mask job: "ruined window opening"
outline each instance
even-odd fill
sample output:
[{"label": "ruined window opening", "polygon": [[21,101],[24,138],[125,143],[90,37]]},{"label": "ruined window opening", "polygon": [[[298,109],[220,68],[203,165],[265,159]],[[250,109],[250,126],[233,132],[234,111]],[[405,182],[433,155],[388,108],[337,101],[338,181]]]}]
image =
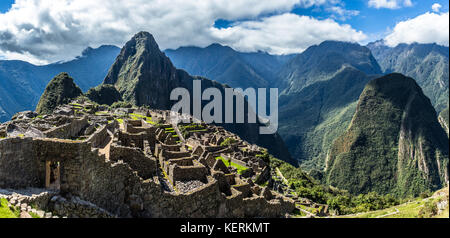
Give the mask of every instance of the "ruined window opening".
[{"label": "ruined window opening", "polygon": [[45,184],[46,188],[54,190],[60,190],[60,162],[46,161],[46,182]]}]

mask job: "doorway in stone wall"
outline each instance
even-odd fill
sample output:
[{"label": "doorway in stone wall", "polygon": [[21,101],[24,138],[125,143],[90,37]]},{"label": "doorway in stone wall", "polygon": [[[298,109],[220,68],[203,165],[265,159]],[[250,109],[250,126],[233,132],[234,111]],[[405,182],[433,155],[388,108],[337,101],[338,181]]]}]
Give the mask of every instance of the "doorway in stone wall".
[{"label": "doorway in stone wall", "polygon": [[59,190],[60,188],[60,162],[50,161],[46,161],[46,180],[45,184],[46,188],[54,190]]}]

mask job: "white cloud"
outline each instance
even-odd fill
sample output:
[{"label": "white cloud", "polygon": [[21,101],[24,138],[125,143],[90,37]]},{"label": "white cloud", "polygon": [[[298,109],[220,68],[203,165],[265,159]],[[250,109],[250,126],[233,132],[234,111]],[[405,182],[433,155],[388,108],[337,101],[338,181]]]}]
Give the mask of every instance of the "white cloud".
[{"label": "white cloud", "polygon": [[368,5],[370,6],[368,7],[373,7],[379,9],[381,8],[396,9],[403,7],[410,7],[414,4],[410,1],[412,0],[369,0]]},{"label": "white cloud", "polygon": [[335,40],[355,42],[359,42],[365,40],[366,36],[363,32],[354,30],[350,25],[341,25],[331,19],[323,20],[319,20],[306,16],[300,16],[293,14],[287,13],[281,15],[265,18],[259,21],[248,21],[236,24],[231,27],[223,29],[211,29],[214,37],[220,41],[232,45],[237,49],[243,51],[254,51],[260,49],[273,53],[279,54],[283,54],[301,52],[311,45],[318,44],[326,40]]},{"label": "white cloud", "polygon": [[432,5],[432,10],[435,12],[439,12],[441,7],[443,6],[438,3],[436,3]]},{"label": "white cloud", "polygon": [[435,43],[446,46],[449,46],[449,12],[440,14],[427,12],[412,19],[408,19],[408,20],[397,23],[392,32],[385,39],[387,45],[391,46],[395,46],[401,43],[406,43],[408,44],[416,42],[419,43]]},{"label": "white cloud", "polygon": [[[328,6],[332,4],[339,4],[340,0],[243,0],[239,1],[219,0],[129,0],[125,1],[115,0],[17,0],[8,12],[0,15],[0,53],[10,59],[21,59],[40,64],[50,62],[70,59],[77,55],[87,46],[97,47],[103,44],[110,44],[121,46],[137,32],[143,30],[152,33],[162,49],[179,47],[185,45],[205,46],[217,41],[228,44],[233,47],[240,46],[245,42],[245,48],[258,50],[269,49],[273,52],[290,52],[294,49],[303,49],[307,42],[311,42],[328,37],[341,40],[361,38],[363,34],[346,25],[340,25],[332,21],[319,21],[311,18],[290,16],[295,22],[284,21],[283,25],[270,24],[271,29],[264,28],[264,25],[290,15],[283,15],[295,7]],[[290,40],[288,46],[284,47],[280,44],[270,47],[266,46],[265,39],[253,39],[240,32],[238,27],[247,32],[251,30],[254,34],[269,35],[270,31],[275,32],[285,32]],[[233,28],[221,31],[213,27],[215,21],[220,19],[237,22]],[[328,32],[321,32],[313,29],[306,31],[300,28],[309,27],[299,23],[308,21],[321,29],[332,25]],[[275,15],[261,23],[256,20],[265,14]],[[291,39],[296,31],[311,35],[303,35],[295,39]],[[343,29],[352,35],[339,34],[335,29]],[[253,24],[261,26],[258,31],[247,28]]]},{"label": "white cloud", "polygon": [[334,6],[327,8],[327,10],[333,13],[332,18],[337,19],[344,21],[354,16],[358,16],[360,13],[359,11],[355,10],[348,10],[340,6]]}]

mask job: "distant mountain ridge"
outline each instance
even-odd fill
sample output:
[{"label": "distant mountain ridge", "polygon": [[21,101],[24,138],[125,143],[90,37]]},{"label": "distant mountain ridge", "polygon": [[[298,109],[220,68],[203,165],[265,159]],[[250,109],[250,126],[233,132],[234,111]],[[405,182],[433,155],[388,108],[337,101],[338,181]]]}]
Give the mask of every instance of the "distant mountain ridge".
[{"label": "distant mountain ridge", "polygon": [[299,92],[304,88],[317,82],[327,80],[333,77],[333,75],[344,67],[351,66],[367,74],[382,74],[382,70],[369,49],[356,43],[333,41],[325,41],[321,44],[312,46],[294,58],[281,69],[278,76],[280,83],[278,87],[283,90],[283,94],[287,94]]},{"label": "distant mountain ridge", "polygon": [[83,51],[82,55],[71,61],[38,66],[22,61],[16,61],[0,60],[0,123],[11,119],[12,115],[20,111],[33,110],[36,106],[45,88],[52,78],[62,72],[67,72],[75,79],[75,83],[85,92],[90,88],[96,86],[102,82],[109,68],[114,61],[120,49],[114,46],[102,46],[96,49],[88,48]]},{"label": "distant mountain ridge", "polygon": [[385,74],[396,72],[414,78],[422,88],[424,92],[430,99],[438,112],[442,111],[447,107],[449,100],[449,48],[447,47],[435,44],[400,44],[395,47],[386,46],[382,40],[368,44],[367,46],[372,52],[379,63],[382,69]]},{"label": "distant mountain ridge", "polygon": [[236,51],[230,47],[221,45],[216,43],[205,48],[195,47],[181,47],[175,50],[168,49],[164,51],[176,67],[182,69],[186,70],[189,74],[202,76],[229,86],[235,88],[239,87],[245,89],[250,87],[255,88],[267,88],[274,84],[277,79],[277,73],[281,66],[296,55],[273,55],[263,52],[245,53]]}]

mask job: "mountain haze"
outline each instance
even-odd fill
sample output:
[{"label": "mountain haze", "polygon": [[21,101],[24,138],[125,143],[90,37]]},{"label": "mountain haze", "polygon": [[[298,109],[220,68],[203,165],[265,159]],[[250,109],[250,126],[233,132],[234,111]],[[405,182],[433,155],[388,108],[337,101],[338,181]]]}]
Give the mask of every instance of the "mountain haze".
[{"label": "mountain haze", "polygon": [[312,46],[294,58],[282,68],[278,76],[280,81],[279,88],[283,90],[283,94],[287,94],[299,92],[304,88],[317,82],[325,81],[333,77],[335,73],[339,71],[346,66],[351,66],[367,74],[381,74],[381,69],[374,57],[372,55],[369,49],[356,43],[332,41],[326,41],[318,45]]},{"label": "mountain haze", "polygon": [[92,87],[96,86],[102,82],[107,72],[120,50],[120,49],[114,46],[102,46],[96,49],[88,48],[83,52],[81,56],[71,61],[40,66],[21,61],[16,61],[0,60],[0,122],[8,121],[16,113],[20,111],[33,110],[36,106],[49,81],[56,75],[62,72],[67,72],[75,79],[75,83],[85,92]]},{"label": "mountain haze", "polygon": [[263,52],[247,53],[238,52],[227,46],[223,46],[219,44],[213,44],[205,48],[193,47],[181,47],[175,50],[166,50],[165,52],[177,68],[183,69],[192,75],[199,75],[222,83],[234,88],[241,88],[245,89],[250,87],[255,88],[264,88],[272,86],[276,80],[276,74],[283,65],[295,55],[272,55]]}]

